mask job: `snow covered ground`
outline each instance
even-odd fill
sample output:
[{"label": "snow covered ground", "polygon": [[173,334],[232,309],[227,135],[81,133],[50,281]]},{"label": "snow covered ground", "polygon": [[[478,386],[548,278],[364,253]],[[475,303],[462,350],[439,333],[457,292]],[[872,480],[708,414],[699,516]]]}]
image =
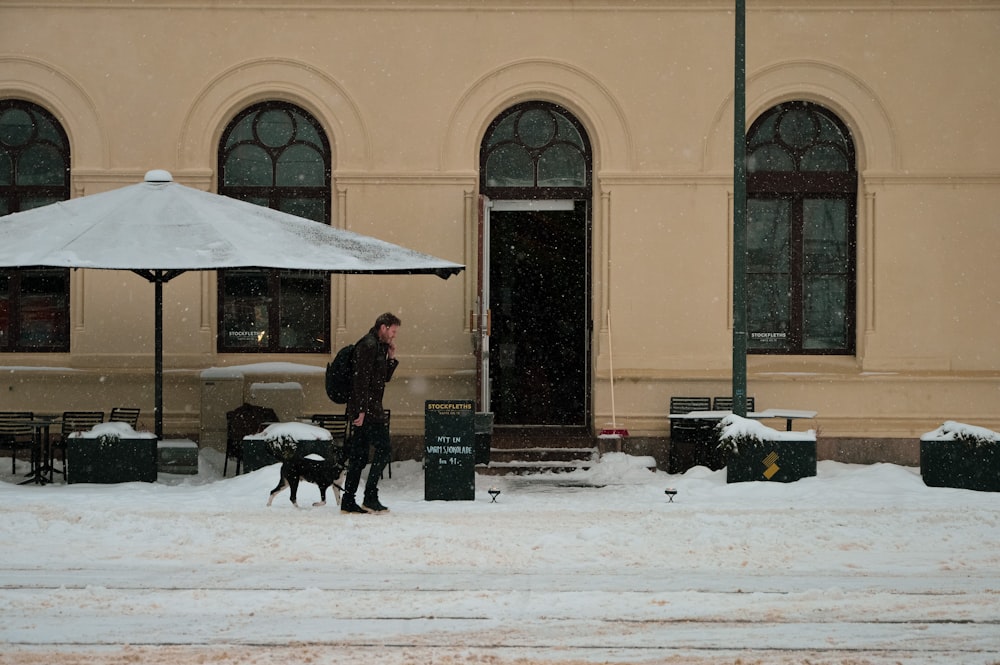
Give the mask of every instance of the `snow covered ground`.
[{"label": "snow covered ground", "polygon": [[[156,484],[17,486],[4,457],[0,484],[0,664],[156,664],[364,663],[382,665],[474,663],[485,665],[599,663],[852,663],[1000,664],[1000,494],[926,487],[915,468],[819,463],[819,476],[788,485],[765,483],[725,484],[725,473],[696,468],[681,476],[649,471],[635,458],[612,453],[588,472],[532,478],[478,476],[476,501],[424,502],[422,466],[417,462],[396,463],[380,488],[388,515],[345,515],[332,504],[315,508],[316,486],[302,484],[297,510],[283,493],[269,509],[266,497],[279,478],[277,465],[223,480],[218,456],[203,451],[198,476],[162,475]],[[502,491],[494,504],[487,491],[493,485]],[[677,488],[672,504],[663,491]]]}]

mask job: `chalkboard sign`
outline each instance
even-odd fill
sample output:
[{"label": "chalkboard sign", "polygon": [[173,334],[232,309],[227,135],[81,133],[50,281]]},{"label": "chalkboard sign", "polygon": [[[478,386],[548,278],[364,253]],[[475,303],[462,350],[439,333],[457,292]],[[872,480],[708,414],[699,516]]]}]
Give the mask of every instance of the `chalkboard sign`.
[{"label": "chalkboard sign", "polygon": [[465,400],[430,400],[425,403],[425,454],[424,458],[425,480],[425,500],[475,500],[475,449],[474,402]]}]

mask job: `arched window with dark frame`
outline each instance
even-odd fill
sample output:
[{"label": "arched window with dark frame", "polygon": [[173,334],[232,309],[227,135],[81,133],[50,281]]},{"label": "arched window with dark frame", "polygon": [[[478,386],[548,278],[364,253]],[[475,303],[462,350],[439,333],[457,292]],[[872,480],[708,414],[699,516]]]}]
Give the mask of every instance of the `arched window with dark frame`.
[{"label": "arched window with dark frame", "polygon": [[748,350],[753,353],[804,354],[853,354],[855,350],[856,305],[856,219],[857,177],[854,143],[848,129],[835,114],[816,104],[797,100],[772,107],[752,124],[747,139],[747,263],[746,274]]},{"label": "arched window with dark frame", "polygon": [[[70,149],[67,135],[53,115],[38,105],[23,100],[3,99],[0,103],[0,215],[29,210],[70,198]],[[26,266],[20,269],[0,269],[0,352],[68,352],[70,347],[69,284],[69,269]]]},{"label": "arched window with dark frame", "polygon": [[[331,153],[329,143],[319,123],[303,109],[289,103],[270,101],[249,107],[236,116],[223,133],[219,151],[219,193],[228,196],[328,224],[331,220]],[[218,303],[219,331],[217,344],[218,352],[326,353],[330,352],[330,280],[328,274],[309,271],[250,269],[219,270]]]},{"label": "arched window with dark frame", "polygon": [[585,132],[576,119],[560,107],[546,102],[526,102],[513,107],[495,119],[487,131],[481,155],[481,191],[496,199],[533,199],[540,198],[587,199],[590,195],[591,170],[590,149]]}]

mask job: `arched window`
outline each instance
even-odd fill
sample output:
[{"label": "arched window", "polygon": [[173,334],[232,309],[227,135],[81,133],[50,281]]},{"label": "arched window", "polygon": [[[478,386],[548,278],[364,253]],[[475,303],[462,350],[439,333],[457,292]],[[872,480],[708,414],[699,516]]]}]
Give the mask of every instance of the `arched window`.
[{"label": "arched window", "polygon": [[481,190],[496,199],[550,198],[583,199],[589,197],[590,173],[589,145],[577,120],[558,106],[543,102],[528,102],[513,107],[495,119],[488,129],[483,145],[481,159]]},{"label": "arched window", "polygon": [[[329,224],[331,192],[331,154],[328,142],[320,125],[302,109],[283,102],[267,102],[245,109],[228,126],[222,136],[219,154],[219,190],[221,194]],[[242,269],[219,271],[219,332],[217,348],[221,352],[284,352],[327,353],[330,349],[330,282],[328,274],[306,271]]]},{"label": "arched window", "polygon": [[[0,100],[0,215],[23,211],[70,198],[70,154],[68,138],[58,121],[44,109],[34,104],[19,100]],[[39,267],[0,271],[0,351],[47,352],[69,352],[69,273],[68,269]]]},{"label": "arched window", "polygon": [[758,353],[806,354],[853,354],[855,349],[856,255],[856,213],[857,179],[854,143],[847,128],[835,115],[823,107],[807,102],[788,102],[772,108],[754,122],[748,134],[747,188],[748,204],[747,235],[747,294],[748,350]]}]

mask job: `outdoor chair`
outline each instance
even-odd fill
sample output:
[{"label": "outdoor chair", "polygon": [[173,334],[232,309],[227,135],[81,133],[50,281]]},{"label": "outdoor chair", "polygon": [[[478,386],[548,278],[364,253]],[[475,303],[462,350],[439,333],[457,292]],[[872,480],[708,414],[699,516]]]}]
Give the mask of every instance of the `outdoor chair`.
[{"label": "outdoor chair", "polygon": [[345,445],[350,429],[350,423],[348,422],[346,414],[325,414],[320,413],[311,415],[311,421],[313,425],[324,428],[331,434],[332,440],[330,445],[334,449],[339,450],[342,458],[346,461],[346,456]]},{"label": "outdoor chair", "polygon": [[129,424],[133,429],[137,429],[140,408],[124,407],[113,407],[109,417],[109,422],[123,422]]},{"label": "outdoor chair", "polygon": [[[670,445],[668,459],[668,473],[681,473],[696,465],[712,466],[710,446],[715,442],[715,422],[710,420],[670,419]],[[711,397],[670,397],[670,414],[685,414],[694,411],[711,411]]]},{"label": "outdoor chair", "polygon": [[345,414],[312,414],[311,419],[312,423],[329,431],[332,437],[334,445],[342,447],[346,441],[349,430],[349,423]]},{"label": "outdoor chair", "polygon": [[[719,411],[732,411],[734,402],[732,397],[720,397],[716,396],[713,400],[712,410]],[[746,409],[748,413],[755,411],[755,398],[751,396],[746,397],[747,403]]]},{"label": "outdoor chair", "polygon": [[76,432],[88,431],[96,425],[104,422],[104,411],[66,411],[62,413],[61,424],[61,434],[50,442],[48,464],[50,482],[55,470],[54,466],[55,454],[59,449],[63,464],[60,470],[65,481],[66,475],[66,451],[69,435]]},{"label": "outdoor chair", "polygon": [[33,412],[0,412],[0,449],[10,451],[12,462],[12,474],[16,474],[16,462],[18,450],[29,450],[33,444],[32,438],[33,430],[31,426],[17,421],[28,421],[34,418]]},{"label": "outdoor chair", "polygon": [[235,459],[235,475],[239,475],[242,466],[243,454],[243,441],[244,437],[259,433],[266,424],[278,422],[277,413],[271,408],[246,403],[227,413],[227,438],[223,477],[227,474],[229,458]]},{"label": "outdoor chair", "polygon": [[[671,397],[669,414],[685,414],[695,411],[707,411],[712,409],[710,397]],[[692,435],[700,433],[710,421],[677,419],[670,421],[671,441],[676,438],[685,439],[690,439]]]}]

